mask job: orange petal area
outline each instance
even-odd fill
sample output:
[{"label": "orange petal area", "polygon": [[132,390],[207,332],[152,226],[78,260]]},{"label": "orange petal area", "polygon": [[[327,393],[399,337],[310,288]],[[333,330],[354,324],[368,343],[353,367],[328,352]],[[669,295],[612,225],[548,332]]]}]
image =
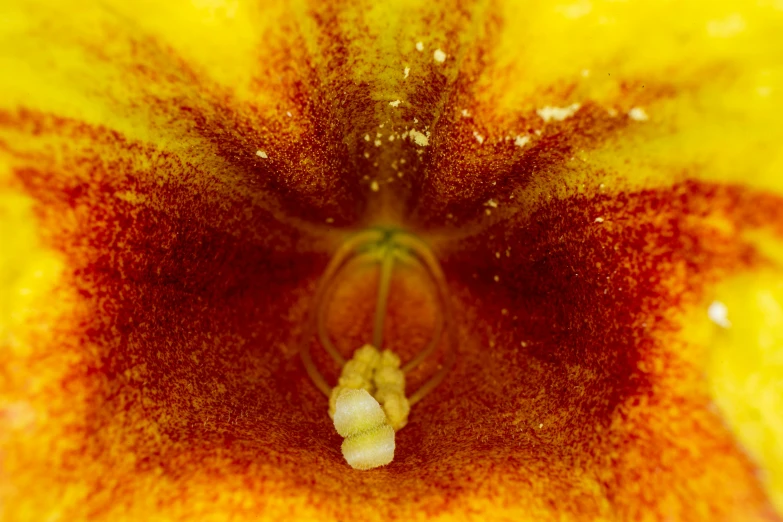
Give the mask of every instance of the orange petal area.
[{"label": "orange petal area", "polygon": [[[754,466],[736,444],[713,403],[703,375],[709,348],[683,335],[683,319],[694,306],[703,307],[698,322],[707,323],[704,290],[726,274],[750,272],[771,262],[740,238],[746,229],[762,223],[783,223],[779,197],[759,195],[739,188],[690,183],[667,189],[607,196],[576,197],[544,207],[529,217],[493,227],[473,241],[460,242],[445,270],[457,273],[466,315],[478,318],[472,367],[465,371],[491,374],[482,387],[461,393],[471,396],[482,416],[466,422],[473,426],[486,417],[493,427],[492,440],[518,459],[523,455],[549,470],[559,470],[566,478],[545,477],[544,482],[561,497],[592,491],[604,501],[575,499],[575,512],[632,520],[651,516],[678,519],[766,519],[774,516],[757,481]],[[727,232],[709,224],[734,219],[743,224]]]},{"label": "orange petal area", "polygon": [[[184,4],[18,5],[1,18],[0,64],[18,73],[0,78],[0,226],[5,245],[0,257],[0,514],[4,520],[611,520],[779,520],[783,462],[774,444],[779,428],[779,303],[783,301],[783,187],[777,174],[782,156],[769,147],[783,132],[771,111],[782,106],[772,93],[783,86],[778,48],[767,44],[782,24],[773,4],[689,3],[676,15],[652,2],[631,8],[620,2],[438,5],[322,2],[263,5],[200,1]],[[430,244],[446,272],[460,339],[457,362],[443,383],[412,409],[408,425],[396,434],[395,460],[385,467],[363,473],[345,465],[324,397],[305,373],[298,350],[317,280],[330,255],[350,233],[372,224],[406,226]],[[390,344],[406,358],[428,338],[438,308],[423,274],[414,267],[395,271],[386,326]],[[346,355],[367,338],[377,283],[375,267],[352,270],[336,290],[327,314],[330,331]],[[718,298],[729,307],[733,330],[709,322],[708,305]],[[438,367],[437,356],[413,374],[413,389]],[[332,383],[338,371],[319,351],[314,360]]]}]

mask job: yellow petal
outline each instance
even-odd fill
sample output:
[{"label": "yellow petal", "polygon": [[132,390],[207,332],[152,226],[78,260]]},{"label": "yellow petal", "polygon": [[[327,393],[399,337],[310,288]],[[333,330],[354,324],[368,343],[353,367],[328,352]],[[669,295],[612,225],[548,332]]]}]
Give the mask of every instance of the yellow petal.
[{"label": "yellow petal", "polygon": [[[309,519],[465,517],[529,519],[764,519],[780,504],[780,459],[769,441],[779,437],[774,336],[781,228],[781,12],[777,2],[539,2],[472,3],[286,2],[3,3],[0,20],[0,173],[3,231],[15,252],[0,254],[1,290],[15,297],[0,313],[15,342],[2,356],[0,441],[5,458],[0,494],[9,519],[195,520],[257,517]],[[445,384],[413,410],[394,463],[368,476],[345,467],[320,393],[307,380],[294,348],[316,277],[345,228],[379,223],[408,226],[433,243],[448,274],[461,332],[460,361]],[[430,323],[431,304],[415,273],[395,282],[402,295],[388,305],[404,346],[415,346]],[[363,342],[369,274],[357,270],[337,300],[336,334],[353,348]],[[707,312],[712,301],[725,303],[739,333],[721,337]]]}]

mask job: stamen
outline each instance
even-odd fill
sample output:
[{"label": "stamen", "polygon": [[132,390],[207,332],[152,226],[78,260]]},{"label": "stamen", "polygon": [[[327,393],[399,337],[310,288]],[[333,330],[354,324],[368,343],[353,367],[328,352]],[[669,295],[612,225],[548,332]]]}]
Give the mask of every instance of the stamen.
[{"label": "stamen", "polygon": [[[444,276],[437,260],[424,242],[409,234],[398,231],[371,230],[353,236],[340,247],[328,265],[318,286],[300,347],[300,353],[308,374],[318,388],[329,397],[329,413],[341,435],[348,419],[354,426],[363,426],[372,419],[364,418],[372,410],[375,417],[379,410],[383,415],[383,422],[371,421],[372,426],[361,430],[353,430],[343,443],[343,454],[350,465],[357,469],[367,469],[387,464],[394,456],[394,432],[406,426],[411,406],[421,400],[443,380],[454,364],[457,338]],[[432,339],[422,350],[400,369],[400,358],[388,349],[382,351],[385,321],[395,263],[416,263],[427,273],[438,300],[440,313],[436,313]],[[338,288],[348,275],[359,266],[366,263],[380,264],[375,312],[373,321],[372,344],[367,344],[356,351],[347,363],[332,341],[326,325],[328,308]],[[446,334],[444,358],[437,372],[408,399],[405,394],[405,374],[413,370],[434,353],[443,339],[444,329]],[[314,330],[321,345],[342,370],[336,387],[331,388],[313,362],[311,351],[311,343]]]},{"label": "stamen", "polygon": [[[342,265],[358,246],[382,240],[384,234],[378,230],[369,230],[354,236],[341,245],[327,266],[314,298],[315,307],[311,310],[309,319],[306,323],[304,333],[300,347],[300,355],[309,377],[320,390],[328,397],[331,392],[331,388],[314,364],[310,350],[310,343],[313,332],[313,327],[317,320],[318,311],[322,303],[327,284],[331,281]],[[324,347],[337,364],[342,366],[346,361],[332,344],[328,343]]]}]

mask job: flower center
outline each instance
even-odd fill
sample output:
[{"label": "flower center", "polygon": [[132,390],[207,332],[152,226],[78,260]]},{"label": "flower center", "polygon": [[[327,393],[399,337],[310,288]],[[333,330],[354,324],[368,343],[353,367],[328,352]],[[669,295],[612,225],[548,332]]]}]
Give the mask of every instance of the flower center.
[{"label": "flower center", "polygon": [[[396,431],[405,426],[411,406],[422,399],[444,379],[454,362],[456,338],[445,280],[436,257],[425,243],[413,235],[399,230],[371,229],[349,238],[337,251],[327,267],[316,291],[308,323],[300,347],[301,356],[311,380],[329,399],[329,414],[336,420],[350,414],[352,423],[377,429],[382,425],[389,425]],[[340,378],[334,388],[330,385],[313,357],[313,340],[340,370]],[[376,401],[383,405],[384,422],[367,423],[363,417],[369,411],[378,412],[376,407],[355,407],[343,391],[364,390],[369,393],[355,398],[362,403]],[[367,443],[353,452],[371,453],[376,442],[393,453],[393,432],[391,443],[386,438],[364,437]],[[406,396],[406,374],[417,374],[413,393]],[[354,352],[349,343],[358,335],[364,346]],[[392,459],[384,457],[377,465],[387,464]],[[368,303],[374,303],[373,311],[367,315]],[[351,437],[357,437],[364,432],[352,430]],[[424,363],[431,360],[439,361],[436,367]],[[376,467],[363,462],[359,469]],[[368,284],[368,278],[374,278],[376,285]],[[353,355],[346,361],[345,351]]]}]

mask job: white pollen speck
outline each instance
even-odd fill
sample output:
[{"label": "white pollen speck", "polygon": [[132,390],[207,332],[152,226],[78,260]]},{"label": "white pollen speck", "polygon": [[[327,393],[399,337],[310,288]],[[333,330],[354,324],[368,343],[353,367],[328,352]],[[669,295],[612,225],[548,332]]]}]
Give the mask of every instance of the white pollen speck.
[{"label": "white pollen speck", "polygon": [[497,208],[498,206],[498,202],[494,199],[489,199],[484,205],[491,208]]},{"label": "white pollen speck", "polygon": [[500,259],[499,258],[501,257],[501,253],[500,252],[496,252],[495,254],[496,258]]},{"label": "white pollen speck", "polygon": [[445,52],[440,49],[436,49],[433,53],[433,57],[436,62],[441,63],[445,62],[447,56]]},{"label": "white pollen speck", "polygon": [[491,211],[488,207],[486,210],[485,208],[485,213],[487,216],[491,215]]},{"label": "white pollen speck", "polygon": [[719,301],[713,301],[708,308],[708,316],[714,323],[723,328],[731,328],[731,323],[728,319],[728,310],[725,304]]},{"label": "white pollen speck", "polygon": [[484,137],[476,131],[474,131],[473,134],[474,138],[478,141],[479,144],[483,144],[484,140]]},{"label": "white pollen speck", "polygon": [[397,107],[400,105],[401,101],[401,100],[398,99],[390,102],[389,101],[389,105],[396,108]]},{"label": "white pollen speck", "polygon": [[722,38],[726,38],[731,37],[742,32],[746,29],[746,23],[743,17],[739,13],[734,13],[722,19],[712,20],[707,23],[707,32],[711,37]]},{"label": "white pollen speck", "polygon": [[523,147],[528,143],[530,142],[530,137],[528,136],[516,136],[514,143],[515,146],[519,147]]},{"label": "white pollen speck", "polygon": [[380,147],[382,143],[383,142],[379,139],[377,139],[374,142],[374,144],[376,147]]},{"label": "white pollen speck", "polygon": [[553,120],[558,121],[562,121],[576,113],[579,109],[581,105],[578,103],[574,103],[566,107],[558,107],[548,106],[536,111],[539,116],[546,122]]},{"label": "white pollen speck", "polygon": [[469,113],[468,109],[462,109],[461,114],[464,117],[469,117]]},{"label": "white pollen speck", "polygon": [[370,141],[370,137],[369,134],[365,134],[364,139],[366,139],[364,140],[368,142]]},{"label": "white pollen speck", "polygon": [[405,67],[404,70],[404,79],[407,79],[409,75],[410,71],[410,67]]},{"label": "white pollen speck", "polygon": [[630,110],[628,114],[629,118],[635,121],[647,121],[649,118],[645,110],[639,107],[635,107]]},{"label": "white pollen speck", "polygon": [[422,52],[424,50],[424,46],[423,42],[420,41],[415,44],[416,51]]},{"label": "white pollen speck", "polygon": [[428,136],[414,129],[409,131],[409,135],[417,145],[422,146],[427,146],[429,143]]},{"label": "white pollen speck", "polygon": [[370,155],[369,152],[364,152],[364,154],[363,154],[365,158],[369,159]]},{"label": "white pollen speck", "polygon": [[589,77],[590,73],[590,70],[588,69],[583,69],[581,72],[581,76],[586,78]]},{"label": "white pollen speck", "polygon": [[388,141],[394,141],[395,139],[395,135],[391,135],[388,137]]},{"label": "white pollen speck", "polygon": [[372,181],[370,185],[371,190],[374,192],[378,192],[380,189],[380,187],[377,181]]},{"label": "white pollen speck", "polygon": [[499,282],[500,279],[498,275],[495,275],[493,278],[495,282]]},{"label": "white pollen speck", "polygon": [[539,425],[539,429],[542,429],[543,427],[543,423],[540,423]]},{"label": "white pollen speck", "polygon": [[288,117],[292,117],[292,113],[289,111],[286,112],[286,113]]},{"label": "white pollen speck", "polygon": [[257,150],[256,155],[261,158],[265,159],[269,158],[268,157],[267,153],[261,150]]},{"label": "white pollen speck", "polygon": [[596,219],[595,217],[594,223],[602,223],[604,222],[604,218],[602,217],[597,217]]}]

